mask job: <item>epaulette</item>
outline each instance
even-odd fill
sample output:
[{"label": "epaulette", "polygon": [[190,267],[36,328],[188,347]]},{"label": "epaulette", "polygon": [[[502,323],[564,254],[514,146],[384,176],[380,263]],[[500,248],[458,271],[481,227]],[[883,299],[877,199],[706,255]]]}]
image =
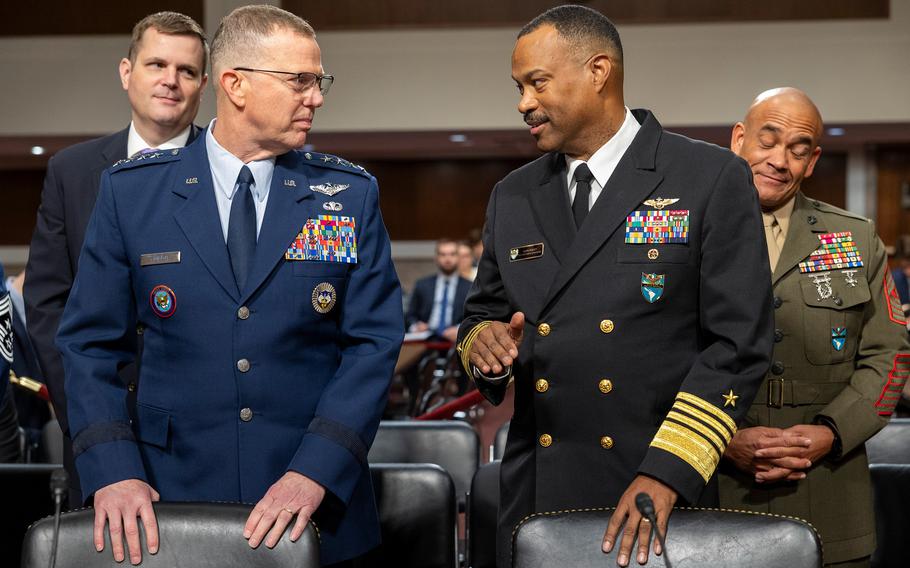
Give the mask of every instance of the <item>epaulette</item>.
[{"label": "epaulette", "polygon": [[137,155],[131,158],[122,159],[112,165],[111,168],[112,173],[118,171],[129,169],[135,167],[160,163],[165,163],[179,159],[180,149],[176,148],[168,150],[161,150]]},{"label": "epaulette", "polygon": [[869,223],[872,221],[869,218],[818,200],[810,198],[807,198],[813,207],[820,211],[850,218]]},{"label": "epaulette", "polygon": [[338,170],[361,175],[369,179],[372,175],[361,166],[353,163],[337,156],[315,152],[305,152],[301,155],[307,163],[320,167]]}]

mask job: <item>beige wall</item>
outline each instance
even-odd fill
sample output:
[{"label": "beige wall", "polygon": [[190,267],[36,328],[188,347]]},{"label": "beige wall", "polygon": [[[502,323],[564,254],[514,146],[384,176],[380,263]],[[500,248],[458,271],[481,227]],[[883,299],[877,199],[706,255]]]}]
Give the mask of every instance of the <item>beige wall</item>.
[{"label": "beige wall", "polygon": [[[728,124],[738,119],[754,93],[767,88],[788,83],[808,90],[830,122],[910,121],[910,0],[892,0],[892,17],[889,21],[621,26],[626,52],[627,105],[653,108],[664,125]],[[516,29],[479,29],[442,31],[320,32],[325,68],[338,77],[327,104],[317,118],[317,128],[323,131],[521,128],[515,89],[509,77],[509,57]],[[128,36],[117,37],[41,38],[0,39],[0,74],[5,80],[0,93],[0,135],[101,133],[120,129],[130,117],[116,74],[117,62],[126,50]],[[206,0],[209,32],[224,11],[239,3],[234,0]],[[214,94],[208,90],[199,120],[203,124],[214,114]]]}]

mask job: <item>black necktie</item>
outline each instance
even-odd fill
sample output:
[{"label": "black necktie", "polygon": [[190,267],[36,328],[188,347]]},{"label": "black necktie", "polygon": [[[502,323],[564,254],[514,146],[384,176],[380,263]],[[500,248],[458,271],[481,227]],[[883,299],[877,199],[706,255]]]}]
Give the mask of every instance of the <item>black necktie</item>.
[{"label": "black necktie", "polygon": [[591,181],[594,177],[586,163],[581,163],[576,169],[574,173],[574,178],[576,181],[576,192],[572,207],[576,228],[580,229],[588,213],[589,207],[589,199],[591,187]]},{"label": "black necktie", "polygon": [[244,165],[237,178],[237,189],[232,200],[229,220],[227,246],[236,283],[239,291],[243,292],[255,252],[257,236],[256,231],[256,213],[251,188],[254,178],[249,168]]}]

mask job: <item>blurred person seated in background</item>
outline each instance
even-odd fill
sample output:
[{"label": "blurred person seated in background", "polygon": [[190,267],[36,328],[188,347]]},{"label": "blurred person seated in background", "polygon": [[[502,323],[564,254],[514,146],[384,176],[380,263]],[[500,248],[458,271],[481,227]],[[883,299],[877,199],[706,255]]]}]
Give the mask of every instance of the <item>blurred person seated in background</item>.
[{"label": "blurred person seated in background", "polygon": [[419,279],[414,286],[405,318],[409,332],[430,332],[430,336],[454,342],[462,319],[465,299],[472,283],[458,273],[459,266],[458,243],[451,239],[444,238],[437,241],[435,249],[436,253],[435,259],[438,270],[436,274]]},{"label": "blurred person seated in background", "polygon": [[19,458],[19,436],[17,419],[8,377],[10,372],[13,359],[13,345],[14,341],[13,320],[13,309],[10,296],[6,288],[3,267],[0,263],[0,381],[0,436],[0,463],[16,462]]},{"label": "blurred person seated in background", "polygon": [[474,260],[472,247],[469,241],[465,240],[460,240],[457,245],[458,267],[459,276],[472,282],[476,276],[477,269]]}]

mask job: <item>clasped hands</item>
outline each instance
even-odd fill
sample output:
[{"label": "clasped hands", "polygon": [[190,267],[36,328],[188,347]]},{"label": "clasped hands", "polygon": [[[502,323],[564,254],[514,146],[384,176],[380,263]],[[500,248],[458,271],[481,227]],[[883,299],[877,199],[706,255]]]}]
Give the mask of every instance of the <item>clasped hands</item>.
[{"label": "clasped hands", "polygon": [[[114,561],[121,562],[125,559],[123,541],[125,536],[131,564],[141,563],[142,555],[137,518],[143,523],[149,554],[157,553],[159,545],[158,529],[152,503],[159,501],[159,495],[149,484],[137,479],[127,479],[101,488],[95,493],[94,546],[99,553],[104,550],[104,526],[109,525]],[[310,518],[325,497],[325,488],[300,473],[289,471],[274,484],[254,507],[243,529],[243,537],[248,539],[250,547],[255,548],[264,540],[269,549],[275,546],[290,523],[297,516],[290,535],[291,541],[297,541],[302,535]]]},{"label": "clasped hands", "polygon": [[753,474],[756,483],[766,483],[784,480],[793,481],[805,479],[807,470],[830,453],[834,440],[834,432],[825,425],[798,424],[785,429],[766,427],[752,427],[738,430],[726,449],[724,456],[735,464],[737,468],[747,473]]}]

